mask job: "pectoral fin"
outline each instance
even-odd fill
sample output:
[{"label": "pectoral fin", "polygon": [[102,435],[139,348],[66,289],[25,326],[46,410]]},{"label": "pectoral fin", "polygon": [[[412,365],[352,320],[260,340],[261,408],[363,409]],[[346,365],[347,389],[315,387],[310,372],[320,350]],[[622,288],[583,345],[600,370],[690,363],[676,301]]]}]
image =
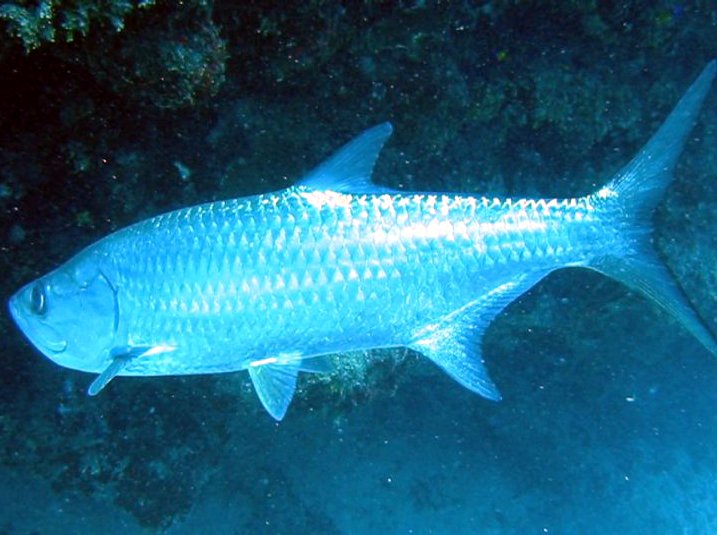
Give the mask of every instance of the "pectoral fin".
[{"label": "pectoral fin", "polygon": [[88,394],[91,396],[97,395],[114,377],[120,373],[130,359],[132,357],[125,357],[119,356],[113,358],[109,365],[105,369],[91,384],[88,389]]},{"label": "pectoral fin", "polygon": [[154,346],[127,346],[115,348],[110,351],[111,359],[110,363],[104,370],[91,384],[88,389],[88,394],[92,396],[96,395],[115,377],[124,369],[131,360],[141,357],[151,356],[168,352],[174,351],[177,347],[165,345],[156,345]]}]

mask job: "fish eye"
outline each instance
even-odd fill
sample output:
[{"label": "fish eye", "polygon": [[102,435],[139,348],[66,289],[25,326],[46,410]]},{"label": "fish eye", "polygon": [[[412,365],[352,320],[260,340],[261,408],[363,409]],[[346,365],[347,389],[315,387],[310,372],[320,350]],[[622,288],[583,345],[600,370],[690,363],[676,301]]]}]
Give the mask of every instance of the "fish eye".
[{"label": "fish eye", "polygon": [[37,284],[33,286],[31,291],[30,302],[30,309],[34,314],[39,315],[44,315],[46,311],[46,298],[45,291],[42,285]]}]

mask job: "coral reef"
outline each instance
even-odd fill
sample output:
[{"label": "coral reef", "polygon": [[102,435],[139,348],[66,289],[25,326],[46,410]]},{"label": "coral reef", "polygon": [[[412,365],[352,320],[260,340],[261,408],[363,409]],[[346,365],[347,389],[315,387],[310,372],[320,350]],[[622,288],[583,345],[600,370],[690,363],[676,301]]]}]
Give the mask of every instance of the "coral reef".
[{"label": "coral reef", "polygon": [[69,43],[86,36],[97,27],[104,28],[119,33],[124,27],[126,19],[136,10],[150,7],[155,4],[155,0],[83,0],[79,1],[65,0],[15,0],[0,3],[0,20],[4,21],[5,31],[29,52],[47,43]]},{"label": "coral reef", "polygon": [[180,9],[156,9],[142,19],[141,24],[131,25],[122,34],[104,36],[100,44],[87,51],[85,56],[93,74],[104,87],[119,95],[126,95],[141,104],[171,109],[202,104],[215,95],[224,82],[227,54],[225,43],[211,17],[211,10],[205,6],[198,6],[187,3]]},{"label": "coral reef", "polygon": [[[32,1],[0,4],[0,21],[4,21],[5,31],[28,52],[42,48],[62,59],[83,67],[105,88],[140,103],[161,108],[175,108],[199,104],[214,96],[224,82],[227,54],[225,43],[212,19],[212,4],[207,0],[192,0],[175,5],[169,2],[156,3],[152,0],[123,1],[89,0],[82,2],[64,2],[60,0],[41,0],[38,4]],[[12,40],[4,40],[5,49],[0,49],[0,60],[11,53]]]}]

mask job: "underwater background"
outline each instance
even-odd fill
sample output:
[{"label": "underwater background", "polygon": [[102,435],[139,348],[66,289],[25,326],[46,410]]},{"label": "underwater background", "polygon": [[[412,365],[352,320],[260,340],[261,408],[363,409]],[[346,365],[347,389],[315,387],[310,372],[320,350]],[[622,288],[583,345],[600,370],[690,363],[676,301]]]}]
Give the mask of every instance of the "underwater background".
[{"label": "underwater background", "polygon": [[[708,60],[717,56],[717,6],[716,2],[509,1],[236,2],[217,0],[17,0],[0,2],[0,294],[4,303],[15,290],[115,229],[173,208],[285,188],[353,136],[375,123],[392,120],[396,132],[381,154],[374,176],[378,183],[395,188],[523,197],[582,195],[605,183],[648,139]],[[462,388],[426,359],[405,350],[352,355],[330,376],[301,376],[297,397],[280,424],[264,413],[245,374],[156,378],[118,378],[96,398],[85,395],[92,376],[58,367],[35,351],[3,312],[0,316],[0,534],[119,533],[316,534],[717,533],[717,361],[665,313],[616,283],[585,269],[557,271],[501,314],[483,340],[487,366],[505,399],[494,404]],[[677,167],[675,181],[655,216],[657,248],[706,322],[717,331],[717,88],[713,88]]]}]

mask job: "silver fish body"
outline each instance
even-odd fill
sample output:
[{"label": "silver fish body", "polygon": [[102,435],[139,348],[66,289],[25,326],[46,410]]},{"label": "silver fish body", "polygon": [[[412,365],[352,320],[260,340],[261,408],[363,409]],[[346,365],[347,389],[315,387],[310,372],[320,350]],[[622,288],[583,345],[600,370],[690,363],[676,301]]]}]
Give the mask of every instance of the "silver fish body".
[{"label": "silver fish body", "polygon": [[276,193],[198,206],[156,217],[112,235],[95,246],[100,268],[118,288],[119,323],[112,346],[128,345],[173,347],[163,358],[139,359],[128,364],[122,372],[128,375],[149,375],[226,372],[247,368],[251,362],[289,352],[304,357],[361,349],[410,345],[420,330],[517,277],[540,278],[556,267],[578,264],[621,245],[616,237],[605,240],[604,231],[590,200],[502,201],[467,196],[432,194],[357,194],[310,190],[301,186]]},{"label": "silver fish body", "polygon": [[11,315],[35,346],[60,365],[101,374],[89,390],[95,394],[116,375],[174,375],[248,370],[262,403],[275,418],[282,419],[293,395],[298,371],[314,369],[314,356],[364,349],[405,346],[425,354],[466,387],[494,400],[500,397],[484,368],[477,338],[504,307],[553,270],[570,265],[593,268],[638,289],[667,309],[713,353],[717,353],[715,340],[649,248],[649,217],[671,179],[671,172],[717,70],[714,60],[708,65],[649,143],[614,179],[596,193],[575,199],[505,200],[445,193],[404,193],[373,186],[369,181],[374,162],[392,127],[388,123],[372,128],[351,142],[295,186],[279,192],[185,208],[140,222],[100,240],[48,275],[24,287],[10,300]]}]

